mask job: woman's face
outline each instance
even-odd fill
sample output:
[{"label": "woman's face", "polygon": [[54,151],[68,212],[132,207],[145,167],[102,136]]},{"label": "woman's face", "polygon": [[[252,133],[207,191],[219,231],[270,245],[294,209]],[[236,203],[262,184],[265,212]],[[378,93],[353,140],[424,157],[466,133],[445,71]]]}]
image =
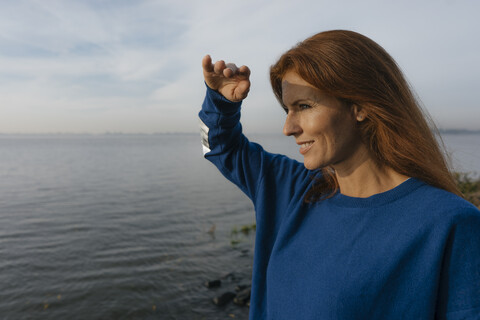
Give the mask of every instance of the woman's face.
[{"label": "woman's face", "polygon": [[296,72],[288,71],[282,79],[282,97],[283,103],[286,108],[287,116],[283,131],[285,135],[294,137],[300,148],[300,152],[304,157],[304,164],[306,168],[311,170],[329,166],[335,168],[340,165],[355,161],[354,155],[362,145],[359,134],[356,128],[357,114],[356,109],[345,105],[334,97],[323,93],[305,81]]}]

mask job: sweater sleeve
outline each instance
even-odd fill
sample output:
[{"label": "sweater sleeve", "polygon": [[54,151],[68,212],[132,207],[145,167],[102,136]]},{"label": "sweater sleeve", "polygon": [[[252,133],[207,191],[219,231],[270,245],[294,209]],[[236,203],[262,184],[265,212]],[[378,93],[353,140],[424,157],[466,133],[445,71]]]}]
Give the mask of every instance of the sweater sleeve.
[{"label": "sweater sleeve", "polygon": [[480,212],[472,206],[456,216],[448,239],[442,269],[442,273],[438,300],[440,308],[437,318],[442,319],[456,320],[465,319],[480,319]]},{"label": "sweater sleeve", "polygon": [[[298,172],[305,171],[303,165],[285,156],[266,152],[260,145],[249,141],[243,134],[240,119],[241,102],[232,102],[228,100],[219,93],[207,87],[206,96],[199,114],[204,156],[216,166],[226,178],[235,184],[255,203],[262,180],[269,169],[274,166],[278,166],[284,174],[273,177],[291,185],[296,177],[301,177]],[[269,182],[277,185],[278,181],[271,181],[269,176]],[[285,176],[291,177],[288,181],[283,180]],[[288,198],[289,194],[282,194]]]}]

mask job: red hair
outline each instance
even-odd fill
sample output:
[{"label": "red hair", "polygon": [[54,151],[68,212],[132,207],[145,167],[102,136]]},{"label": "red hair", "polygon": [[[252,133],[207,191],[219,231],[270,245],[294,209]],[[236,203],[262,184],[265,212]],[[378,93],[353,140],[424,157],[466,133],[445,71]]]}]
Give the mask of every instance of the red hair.
[{"label": "red hair", "polygon": [[[401,174],[419,179],[433,186],[461,195],[456,184],[435,134],[439,137],[437,129],[422,110],[400,69],[391,56],[379,45],[372,40],[356,32],[341,30],[334,30],[319,33],[301,42],[285,53],[280,58],[270,69],[271,84],[276,97],[282,105],[282,79],[287,71],[294,71],[313,86],[352,106],[356,105],[365,110],[367,118],[358,124],[363,141],[378,163],[391,168]],[[322,174],[320,180],[316,182],[307,196],[307,201],[315,201],[333,194],[339,188],[333,168],[321,168]]]}]

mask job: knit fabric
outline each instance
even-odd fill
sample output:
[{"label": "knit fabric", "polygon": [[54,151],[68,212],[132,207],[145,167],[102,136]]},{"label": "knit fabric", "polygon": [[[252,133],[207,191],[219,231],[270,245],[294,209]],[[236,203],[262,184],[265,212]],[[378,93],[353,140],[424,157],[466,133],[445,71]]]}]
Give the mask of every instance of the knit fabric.
[{"label": "knit fabric", "polygon": [[367,198],[354,198],[337,193],[331,198],[307,205],[303,200],[318,172],[307,170],[302,164],[285,156],[266,152],[260,145],[251,142],[243,135],[240,122],[240,103],[233,103],[207,87],[207,94],[199,115],[201,122],[205,157],[215,165],[227,179],[233,182],[252,200],[255,207],[257,228],[252,279],[252,292],[249,319],[480,319],[480,212],[472,205],[454,194],[438,189],[412,178],[393,189]]}]

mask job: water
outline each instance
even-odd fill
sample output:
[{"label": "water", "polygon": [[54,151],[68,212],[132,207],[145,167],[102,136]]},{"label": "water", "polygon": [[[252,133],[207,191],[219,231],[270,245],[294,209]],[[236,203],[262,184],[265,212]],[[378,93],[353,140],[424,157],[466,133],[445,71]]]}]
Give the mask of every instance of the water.
[{"label": "water", "polygon": [[[203,160],[198,135],[108,136],[4,136],[0,138],[0,195],[0,314],[2,319],[225,319],[230,313],[244,319],[249,310],[231,305],[218,309],[210,300],[227,288],[208,290],[202,282],[232,272],[247,282],[251,269],[253,236],[239,237],[240,243],[232,248],[230,233],[233,227],[254,222],[253,208],[247,198],[221,177],[211,164]],[[206,233],[213,225],[217,226],[214,234]]]},{"label": "water", "polygon": [[[254,235],[231,234],[234,227],[254,223],[253,207],[248,198],[222,177],[213,166],[202,158],[199,134],[189,135],[104,135],[0,136],[0,315],[2,319],[233,319],[248,319],[248,308],[232,305],[217,307],[211,302],[212,298],[250,280]],[[480,135],[455,136],[445,136],[445,143],[453,153],[454,164],[463,171],[480,171]],[[260,135],[251,137],[273,152],[284,152],[299,159],[298,151],[291,138],[281,138],[276,135]],[[218,278],[230,273],[235,276],[224,279],[221,289],[208,289],[202,284],[205,280]]]},{"label": "water", "polygon": [[480,134],[447,134],[443,135],[443,139],[451,158],[455,170],[461,172],[470,173],[474,176],[479,177],[480,173]]}]

